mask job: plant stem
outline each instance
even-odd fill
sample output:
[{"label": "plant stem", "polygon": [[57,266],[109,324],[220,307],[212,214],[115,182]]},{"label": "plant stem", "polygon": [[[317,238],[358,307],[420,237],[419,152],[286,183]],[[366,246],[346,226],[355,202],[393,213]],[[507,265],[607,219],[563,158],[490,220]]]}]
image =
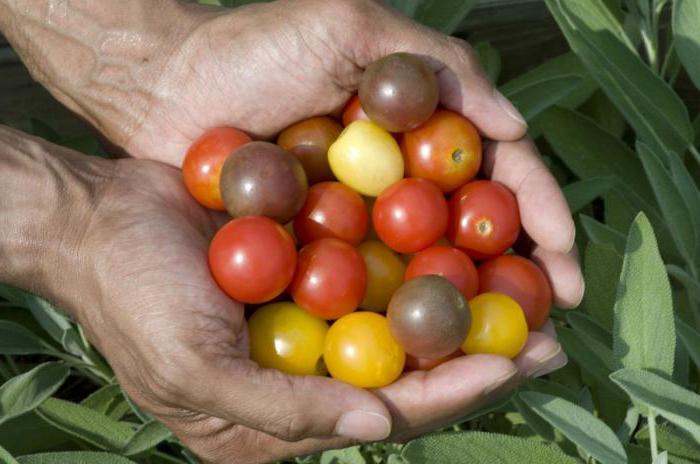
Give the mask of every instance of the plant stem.
[{"label": "plant stem", "polygon": [[697,148],[693,145],[690,145],[689,150],[695,159],[698,164],[700,164],[700,153]]},{"label": "plant stem", "polygon": [[656,432],[656,415],[652,407],[649,408],[648,423],[650,439],[650,446],[651,450],[652,462],[656,461],[658,454],[658,450]]},{"label": "plant stem", "polygon": [[658,57],[656,44],[652,32],[648,31],[646,27],[641,30],[642,39],[645,49],[649,64],[653,71],[658,74]]}]

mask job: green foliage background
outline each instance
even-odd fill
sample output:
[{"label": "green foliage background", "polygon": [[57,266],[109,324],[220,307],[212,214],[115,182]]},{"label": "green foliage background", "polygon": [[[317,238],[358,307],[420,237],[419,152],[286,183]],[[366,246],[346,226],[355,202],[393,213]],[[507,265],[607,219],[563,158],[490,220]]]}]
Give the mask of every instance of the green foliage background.
[{"label": "green foliage background", "polygon": [[[449,429],[401,445],[373,444],[297,459],[293,462],[322,464],[487,462],[588,463],[700,463],[700,178],[700,116],[692,115],[673,87],[682,72],[700,89],[700,0],[546,0],[546,4],[572,50],[508,82],[501,82],[499,50],[485,42],[474,44],[490,77],[526,116],[541,151],[560,181],[576,220],[587,290],[579,312],[552,312],[559,337],[571,361],[567,367],[543,379],[538,379]],[[132,404],[117,384],[109,367],[88,343],[82,331],[47,302],[12,288],[0,286],[0,463],[198,463],[163,426]],[[391,0],[394,7],[428,25],[451,35],[478,0]],[[99,143],[90,137],[66,140],[37,118],[32,127],[36,134],[91,154],[104,155]],[[233,7],[249,1],[206,1]],[[670,16],[671,27],[660,28],[662,16]]]}]

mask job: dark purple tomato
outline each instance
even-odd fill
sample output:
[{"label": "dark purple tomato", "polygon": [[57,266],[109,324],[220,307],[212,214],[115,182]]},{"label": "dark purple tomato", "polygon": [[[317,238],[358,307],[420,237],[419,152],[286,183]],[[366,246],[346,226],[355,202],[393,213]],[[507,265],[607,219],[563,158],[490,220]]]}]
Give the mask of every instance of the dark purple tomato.
[{"label": "dark purple tomato", "polygon": [[429,65],[419,57],[408,53],[394,53],[369,64],[362,75],[359,87],[359,97],[362,108],[371,120],[391,132],[403,132],[416,128],[428,119],[436,109],[439,99],[439,85],[435,74]]},{"label": "dark purple tomato", "polygon": [[250,216],[265,216],[283,224],[289,222],[303,206],[308,188],[306,175],[301,164],[293,155],[276,145],[266,142],[251,142],[234,151],[224,164],[221,175],[220,188],[223,200],[227,210],[233,217]]},{"label": "dark purple tomato", "polygon": [[404,348],[405,352],[415,357],[431,359],[446,356],[456,351],[464,341],[469,331],[471,317],[467,303],[460,291],[444,277],[433,275],[425,275],[407,281],[395,292],[388,306],[387,316],[392,334]]}]

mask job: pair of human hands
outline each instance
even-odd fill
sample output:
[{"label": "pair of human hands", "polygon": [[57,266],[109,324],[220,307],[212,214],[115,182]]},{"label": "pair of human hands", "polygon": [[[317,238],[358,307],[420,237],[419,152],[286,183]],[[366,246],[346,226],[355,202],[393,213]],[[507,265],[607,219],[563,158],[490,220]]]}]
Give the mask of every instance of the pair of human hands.
[{"label": "pair of human hands", "polygon": [[[178,169],[189,144],[210,127],[233,126],[265,139],[294,122],[315,115],[337,113],[356,90],[363,66],[387,54],[404,50],[429,60],[439,78],[442,106],[469,117],[487,140],[483,172],[509,187],[517,196],[524,229],[532,240],[531,255],[550,278],[557,307],[576,307],[583,294],[583,282],[574,248],[574,225],[561,191],[525,135],[527,127],[515,108],[493,88],[468,44],[429,30],[370,0],[287,0],[228,10],[179,5],[188,19],[177,43],[152,43],[149,48],[163,55],[157,67],[148,72],[140,105],[120,108],[120,101],[93,95],[97,105],[62,96],[60,81],[49,87],[55,95],[96,125],[110,141],[134,157],[110,161],[80,158],[78,163],[96,163],[109,179],[98,192],[74,251],[83,270],[65,295],[48,295],[70,304],[68,309],[84,326],[89,338],[109,361],[125,391],[178,435],[192,450],[210,462],[262,462],[344,446],[363,440],[402,440],[455,422],[528,378],[549,373],[567,362],[550,323],[531,335],[522,353],[513,361],[493,355],[471,355],[455,359],[427,372],[411,372],[387,387],[367,392],[328,378],[291,376],[259,367],[250,360],[243,305],[229,299],[211,279],[206,261],[208,242],[226,218],[222,214],[204,210],[185,192]],[[57,155],[79,160],[63,148],[42,145]],[[99,79],[119,79],[105,68]]]}]

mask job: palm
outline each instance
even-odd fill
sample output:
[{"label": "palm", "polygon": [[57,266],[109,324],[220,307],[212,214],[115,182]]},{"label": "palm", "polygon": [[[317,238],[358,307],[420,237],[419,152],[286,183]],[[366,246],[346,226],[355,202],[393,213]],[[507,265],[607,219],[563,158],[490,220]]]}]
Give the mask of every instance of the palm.
[{"label": "palm", "polygon": [[[134,366],[154,370],[160,362],[177,363],[178,358],[186,358],[194,350],[214,356],[247,356],[242,306],[225,297],[209,275],[206,254],[209,240],[216,228],[215,218],[196,204],[182,187],[179,171],[157,163],[122,159],[110,187],[104,196],[95,215],[94,233],[89,234],[90,249],[98,249],[96,267],[105,304],[98,322],[114,328],[107,337],[100,337],[104,330],[89,330],[105,353],[119,357],[110,359],[118,375],[134,378]],[[127,351],[118,348],[125,345],[131,347]]]}]

